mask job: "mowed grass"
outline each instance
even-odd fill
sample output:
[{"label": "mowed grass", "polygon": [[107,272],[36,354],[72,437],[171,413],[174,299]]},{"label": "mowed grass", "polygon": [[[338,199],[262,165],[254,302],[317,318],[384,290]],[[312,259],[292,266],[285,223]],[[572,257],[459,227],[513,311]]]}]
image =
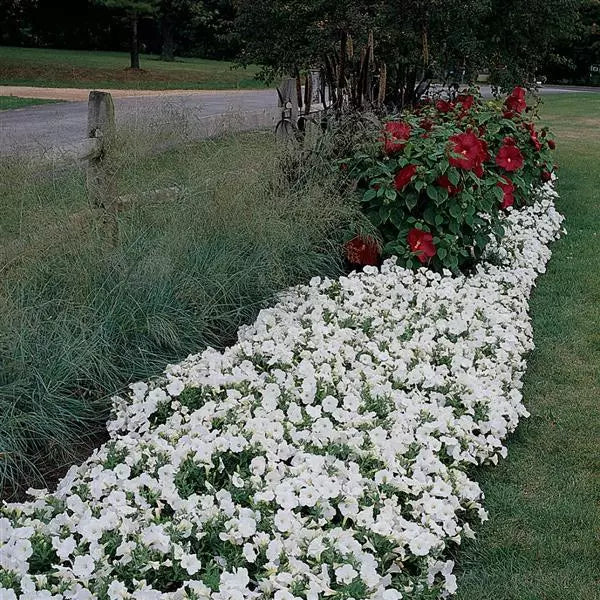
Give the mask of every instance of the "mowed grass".
[{"label": "mowed grass", "polygon": [[531,414],[509,442],[509,457],[498,466],[485,470],[480,478],[491,520],[478,529],[478,538],[458,551],[460,576],[458,600],[598,600],[600,596],[600,138],[600,94],[567,94],[544,97],[543,120],[551,126],[558,138],[557,160],[560,165],[559,208],[565,216],[568,235],[555,244],[547,273],[539,278],[531,303],[536,348],[529,359],[524,388],[525,402]]},{"label": "mowed grass", "polygon": [[121,52],[111,52],[4,47],[0,47],[0,85],[13,85],[47,87],[65,87],[80,88],[97,87],[117,89],[243,89],[264,88],[263,84],[255,79],[258,68],[237,69],[229,62],[194,58],[178,59],[174,62],[161,62],[157,56],[141,55],[141,71],[129,70],[129,54]]},{"label": "mowed grass", "polygon": [[56,100],[23,98],[12,96],[0,96],[0,110],[17,109],[41,104],[54,103],[59,102]]}]

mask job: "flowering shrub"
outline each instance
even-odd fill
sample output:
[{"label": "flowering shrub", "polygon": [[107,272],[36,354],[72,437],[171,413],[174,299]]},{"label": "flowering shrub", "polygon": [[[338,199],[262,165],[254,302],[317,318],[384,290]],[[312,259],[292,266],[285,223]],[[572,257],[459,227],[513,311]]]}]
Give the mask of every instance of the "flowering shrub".
[{"label": "flowering shrub", "polygon": [[[506,237],[489,245],[496,264],[482,262],[470,277],[403,268],[393,259],[338,280],[320,279],[289,291],[274,308],[262,311],[254,326],[242,328],[237,344],[221,353],[211,349],[169,368],[161,381],[132,384],[130,398],[114,398],[115,416],[109,424],[111,439],[80,466],[72,468],[53,494],[38,490],[30,502],[5,505],[0,511],[0,597],[4,600],[179,599],[241,600],[259,598],[280,600],[361,599],[385,600],[432,599],[456,590],[449,549],[471,533],[471,521],[486,518],[480,487],[466,475],[472,465],[496,461],[507,453],[502,441],[526,413],[520,394],[525,354],[532,346],[526,299],[550,255],[547,244],[556,238],[562,219],[554,209],[549,185],[537,203],[505,217]],[[431,255],[434,237],[412,234],[414,250]]]},{"label": "flowering shrub", "polygon": [[396,255],[400,264],[410,267],[428,265],[438,270],[448,268],[456,272],[470,267],[480,261],[491,238],[503,235],[504,213],[508,208],[525,206],[533,196],[532,192],[551,179],[553,169],[552,150],[556,146],[545,128],[538,132],[534,126],[535,110],[526,106],[525,89],[516,88],[504,102],[485,102],[474,94],[460,94],[455,102],[439,100],[385,123],[380,137],[342,162],[350,176],[358,182],[358,190],[366,214],[379,230],[384,241],[383,256]]}]

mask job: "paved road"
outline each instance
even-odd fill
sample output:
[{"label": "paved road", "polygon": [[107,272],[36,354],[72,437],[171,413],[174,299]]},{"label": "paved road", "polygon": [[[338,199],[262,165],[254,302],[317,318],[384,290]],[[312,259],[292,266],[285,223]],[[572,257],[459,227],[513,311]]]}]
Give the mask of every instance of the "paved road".
[{"label": "paved road", "polygon": [[[200,135],[205,135],[215,128],[217,121],[246,122],[250,125],[268,114],[270,118],[273,110],[278,104],[275,90],[258,90],[254,91],[202,92],[195,94],[118,98],[114,100],[117,126],[172,126],[182,127],[184,120],[188,127],[195,127]],[[0,153],[28,152],[37,150],[44,151],[57,147],[69,147],[86,137],[87,102],[70,102],[66,103],[40,105],[22,109],[0,111]],[[228,115],[222,119],[215,119],[215,115]]]},{"label": "paved road", "polygon": [[[184,120],[197,137],[205,136],[217,130],[217,115],[229,112],[229,117],[220,121],[227,121],[239,129],[250,128],[254,125],[267,123],[274,118],[277,99],[274,90],[201,92],[197,94],[171,95],[152,97],[115,98],[117,125],[145,126],[144,124],[181,126]],[[69,147],[86,137],[87,102],[70,102],[69,103],[42,105],[23,109],[0,111],[0,153],[15,153],[35,151],[45,151],[57,147]],[[549,86],[541,89],[541,94],[584,92],[600,92],[600,88],[580,88],[565,86]],[[489,89],[483,87],[484,95],[489,95]],[[241,113],[251,113],[242,119]]]}]

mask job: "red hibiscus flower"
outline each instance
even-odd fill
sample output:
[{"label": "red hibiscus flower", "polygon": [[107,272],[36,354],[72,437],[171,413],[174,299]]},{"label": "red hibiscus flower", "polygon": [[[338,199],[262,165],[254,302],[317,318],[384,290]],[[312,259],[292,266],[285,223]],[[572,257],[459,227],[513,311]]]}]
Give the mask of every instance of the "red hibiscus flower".
[{"label": "red hibiscus flower", "polygon": [[552,177],[551,173],[547,170],[543,170],[541,173],[541,177],[542,181],[547,182],[551,180],[553,178]]},{"label": "red hibiscus flower", "polygon": [[463,190],[458,186],[453,185],[446,174],[437,177],[436,183],[441,187],[445,188],[450,196],[454,196]]},{"label": "red hibiscus flower", "polygon": [[434,121],[429,118],[425,118],[420,121],[420,127],[426,131],[431,131],[434,125]]},{"label": "red hibiscus flower", "polygon": [[454,135],[449,138],[451,144],[451,154],[449,161],[452,166],[466,170],[473,170],[481,166],[482,163],[489,158],[486,143],[475,135],[472,130],[464,133]]},{"label": "red hibiscus flower", "polygon": [[512,181],[508,177],[503,177],[501,181],[497,183],[497,186],[501,188],[503,192],[503,199],[501,204],[501,208],[506,209],[514,204],[514,195],[515,187]]},{"label": "red hibiscus flower", "polygon": [[483,164],[477,164],[473,170],[474,174],[479,178],[483,178],[484,174]]},{"label": "red hibiscus flower", "polygon": [[473,105],[474,101],[474,97],[471,95],[464,94],[460,94],[457,98],[457,103],[459,103],[465,111],[469,110]]},{"label": "red hibiscus flower", "polygon": [[508,172],[516,171],[522,167],[524,162],[523,155],[517,146],[509,145],[502,145],[499,150],[495,160],[496,164]]},{"label": "red hibiscus flower", "polygon": [[554,150],[556,146],[555,141],[550,139],[548,139],[548,145],[550,149]]},{"label": "red hibiscus flower", "polygon": [[407,241],[411,251],[416,255],[418,259],[422,264],[426,264],[436,253],[436,248],[433,242],[433,237],[431,233],[428,233],[416,228],[412,228],[409,232],[407,237]]},{"label": "red hibiscus flower", "polygon": [[394,179],[394,186],[396,190],[401,191],[411,182],[415,175],[417,170],[417,165],[413,164],[409,164],[396,172]]},{"label": "red hibiscus flower", "polygon": [[502,141],[503,145],[514,146],[516,145],[516,142],[514,138],[509,136],[505,137],[504,137]]},{"label": "red hibiscus flower", "polygon": [[435,106],[438,111],[442,113],[447,113],[454,108],[454,103],[444,100],[441,99],[436,102]]},{"label": "red hibiscus flower", "polygon": [[538,152],[541,150],[542,146],[538,138],[537,131],[533,130],[530,136],[530,139],[533,145]]},{"label": "red hibiscus flower", "polygon": [[360,236],[360,234],[345,244],[345,251],[347,259],[350,263],[363,266],[367,265],[376,266],[379,264],[380,254],[380,249],[379,245],[375,239],[369,236]]},{"label": "red hibiscus flower", "polygon": [[513,90],[510,95],[505,101],[505,105],[509,112],[521,114],[524,111],[527,105],[525,99],[526,91],[524,88],[516,86]]},{"label": "red hibiscus flower", "polygon": [[385,124],[383,137],[384,145],[384,150],[386,154],[393,154],[403,150],[411,133],[411,128],[409,124],[401,121],[390,121]]}]

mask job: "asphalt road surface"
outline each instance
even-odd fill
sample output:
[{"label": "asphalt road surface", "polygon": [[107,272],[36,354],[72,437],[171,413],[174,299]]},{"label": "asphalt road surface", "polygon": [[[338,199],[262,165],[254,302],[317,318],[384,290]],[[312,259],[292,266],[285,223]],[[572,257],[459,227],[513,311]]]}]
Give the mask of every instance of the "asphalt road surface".
[{"label": "asphalt road surface", "polygon": [[[229,120],[231,127],[251,129],[253,124],[263,124],[277,117],[277,98],[275,90],[256,90],[252,91],[219,91],[180,95],[141,96],[114,99],[117,125],[142,125],[150,123],[167,125],[171,122],[181,125],[182,119],[196,131],[196,137],[206,136],[215,131],[215,125],[218,115],[227,115],[221,121]],[[46,152],[57,147],[68,148],[86,138],[87,102],[68,102],[57,104],[49,104],[20,109],[0,111],[0,153],[17,154],[35,151]],[[542,94],[584,92],[600,92],[600,88],[584,88],[547,86],[540,90]],[[241,116],[245,114],[251,115],[246,121]],[[489,95],[489,90],[483,88],[484,95]]]},{"label": "asphalt road surface", "polygon": [[[222,120],[228,120],[233,123],[242,121],[242,116],[249,113],[250,117],[274,113],[277,106],[277,96],[275,90],[254,90],[256,91],[202,92],[195,94],[128,97],[114,99],[117,127],[124,125],[132,126],[148,124],[181,126],[184,119],[188,125],[196,125],[200,135],[208,134],[210,128],[202,125],[208,123],[216,123],[216,116],[223,115]],[[33,151],[46,151],[58,147],[70,147],[86,137],[87,113],[87,101],[39,105],[26,108],[0,111],[0,153],[19,153]],[[249,118],[248,123],[254,122]]]}]

